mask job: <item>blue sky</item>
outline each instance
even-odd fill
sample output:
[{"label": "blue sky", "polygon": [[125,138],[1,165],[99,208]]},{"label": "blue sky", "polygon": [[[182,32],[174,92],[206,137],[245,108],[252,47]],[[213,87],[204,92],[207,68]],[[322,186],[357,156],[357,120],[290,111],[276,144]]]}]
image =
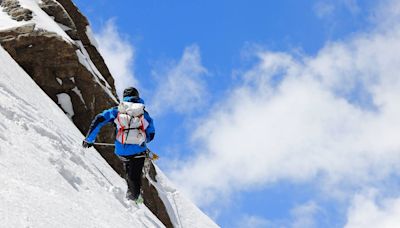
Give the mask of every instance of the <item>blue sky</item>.
[{"label": "blue sky", "polygon": [[398,187],[396,178],[399,144],[393,136],[400,130],[393,118],[400,108],[391,105],[398,97],[396,69],[398,58],[391,53],[391,47],[397,47],[397,30],[399,23],[399,1],[387,0],[381,2],[352,0],[214,1],[210,0],[178,1],[99,1],[78,0],[74,1],[88,18],[102,48],[113,74],[122,85],[131,83],[139,87],[149,110],[154,114],[157,130],[157,138],[150,146],[162,156],[159,164],[175,183],[223,227],[316,227],[361,226],[357,218],[369,218],[367,206],[373,204],[376,214],[386,214],[381,219],[391,219],[391,214],[395,209],[380,203],[379,199],[397,200],[397,191],[389,192],[381,186]]}]

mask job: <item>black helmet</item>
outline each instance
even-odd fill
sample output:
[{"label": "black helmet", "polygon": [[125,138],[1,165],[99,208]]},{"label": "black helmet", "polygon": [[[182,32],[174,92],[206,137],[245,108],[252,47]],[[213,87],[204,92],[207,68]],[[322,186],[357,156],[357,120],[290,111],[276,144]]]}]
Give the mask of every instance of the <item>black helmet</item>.
[{"label": "black helmet", "polygon": [[125,89],[123,93],[123,97],[139,97],[139,93],[137,89],[133,87],[129,87]]}]

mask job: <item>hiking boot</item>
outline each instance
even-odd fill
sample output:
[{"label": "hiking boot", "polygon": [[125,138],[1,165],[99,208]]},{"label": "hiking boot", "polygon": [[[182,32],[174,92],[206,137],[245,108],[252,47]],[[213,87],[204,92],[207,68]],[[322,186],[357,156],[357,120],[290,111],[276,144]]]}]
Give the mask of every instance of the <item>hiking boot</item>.
[{"label": "hiking boot", "polygon": [[139,197],[137,196],[136,196],[132,193],[129,191],[127,191],[126,196],[127,199],[130,200],[134,201]]},{"label": "hiking boot", "polygon": [[134,200],[136,204],[141,204],[145,201],[144,200],[141,195],[139,195],[136,200]]}]

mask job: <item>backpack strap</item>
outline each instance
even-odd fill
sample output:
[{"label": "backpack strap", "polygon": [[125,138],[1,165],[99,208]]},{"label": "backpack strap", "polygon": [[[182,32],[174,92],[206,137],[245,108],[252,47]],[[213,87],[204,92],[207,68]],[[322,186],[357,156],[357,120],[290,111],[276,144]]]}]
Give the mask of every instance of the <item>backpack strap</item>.
[{"label": "backpack strap", "polygon": [[117,137],[122,136],[122,142],[120,143],[124,144],[124,134],[125,128],[121,123],[119,116],[119,114],[118,112],[117,119],[117,120],[119,124],[119,128],[117,133]]}]

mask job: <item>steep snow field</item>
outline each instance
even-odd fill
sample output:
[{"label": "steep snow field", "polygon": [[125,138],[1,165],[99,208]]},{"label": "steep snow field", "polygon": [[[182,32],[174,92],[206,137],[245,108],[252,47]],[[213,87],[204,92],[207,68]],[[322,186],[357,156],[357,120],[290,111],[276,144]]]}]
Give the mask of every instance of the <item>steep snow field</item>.
[{"label": "steep snow field", "polygon": [[[83,136],[69,119],[53,101],[49,98],[8,54],[4,49],[0,47],[0,223],[0,227],[74,227],[95,228],[106,227],[164,227],[160,221],[143,205],[137,206],[125,200],[126,184],[124,180],[120,178],[94,149],[82,149],[81,144]],[[164,174],[157,167],[157,182],[153,182],[167,208],[168,212],[175,227],[219,227],[175,188]]]},{"label": "steep snow field", "polygon": [[33,81],[0,46],[0,218],[0,227],[97,227],[164,227],[157,218],[143,205],[139,207],[134,206],[124,199],[126,187],[124,180],[120,178],[100,156],[94,149],[84,149],[80,146],[83,136],[68,118],[60,109]]}]

